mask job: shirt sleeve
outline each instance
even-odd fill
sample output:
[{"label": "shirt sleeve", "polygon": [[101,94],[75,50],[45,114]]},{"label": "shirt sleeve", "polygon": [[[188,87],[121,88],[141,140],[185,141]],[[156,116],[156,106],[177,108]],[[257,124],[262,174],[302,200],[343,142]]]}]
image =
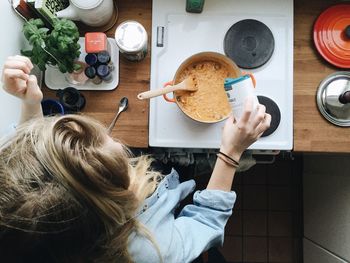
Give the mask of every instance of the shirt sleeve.
[{"label": "shirt sleeve", "polygon": [[236,199],[236,193],[232,191],[228,192],[217,190],[205,190],[195,192],[193,200],[193,204],[185,206],[179,215],[175,220],[175,233],[182,240],[183,262],[190,262],[199,256],[204,251],[214,246],[223,244],[224,236],[224,229],[228,219],[232,213],[232,209]]}]

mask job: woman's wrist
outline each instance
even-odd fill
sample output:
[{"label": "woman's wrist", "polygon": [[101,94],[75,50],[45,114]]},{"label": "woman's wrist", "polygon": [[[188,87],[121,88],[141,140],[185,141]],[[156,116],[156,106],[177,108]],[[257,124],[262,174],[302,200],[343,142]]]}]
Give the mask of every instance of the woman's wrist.
[{"label": "woman's wrist", "polygon": [[29,120],[33,118],[42,117],[43,115],[41,104],[40,102],[36,103],[28,103],[24,101],[22,101],[22,109],[20,123],[22,123]]},{"label": "woman's wrist", "polygon": [[240,159],[243,152],[235,149],[227,149],[226,147],[222,146],[221,146],[219,150],[221,152],[229,156],[238,162]]}]

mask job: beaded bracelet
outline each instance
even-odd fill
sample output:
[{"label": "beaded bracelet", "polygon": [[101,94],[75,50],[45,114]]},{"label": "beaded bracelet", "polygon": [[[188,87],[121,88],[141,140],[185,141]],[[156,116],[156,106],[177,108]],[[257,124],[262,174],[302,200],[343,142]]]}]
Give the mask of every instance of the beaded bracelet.
[{"label": "beaded bracelet", "polygon": [[231,166],[235,168],[238,168],[239,164],[235,162],[232,161],[231,158],[228,158],[224,155],[222,155],[219,153],[218,152],[217,157],[220,159],[224,162]]}]

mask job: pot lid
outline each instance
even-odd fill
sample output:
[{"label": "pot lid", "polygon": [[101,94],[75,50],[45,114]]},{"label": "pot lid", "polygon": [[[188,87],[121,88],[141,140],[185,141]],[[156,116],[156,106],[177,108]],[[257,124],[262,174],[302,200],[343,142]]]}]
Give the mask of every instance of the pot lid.
[{"label": "pot lid", "polygon": [[314,29],[313,36],[315,45],[318,51],[322,56],[325,59],[332,64],[338,67],[343,68],[350,68],[350,4],[339,4],[331,7],[325,10],[317,19],[314,25]]},{"label": "pot lid", "polygon": [[324,117],[329,121],[334,124],[340,126],[350,126],[350,72],[335,72],[324,79],[321,83],[318,89],[317,94],[317,103],[319,110]]}]

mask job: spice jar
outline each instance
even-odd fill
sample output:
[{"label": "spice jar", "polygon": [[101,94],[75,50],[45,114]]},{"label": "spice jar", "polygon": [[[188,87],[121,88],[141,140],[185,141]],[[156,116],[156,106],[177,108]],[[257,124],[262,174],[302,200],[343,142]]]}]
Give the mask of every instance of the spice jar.
[{"label": "spice jar", "polygon": [[88,65],[92,66],[96,64],[98,60],[97,55],[93,53],[88,53],[85,57],[85,61]]},{"label": "spice jar", "polygon": [[91,79],[94,84],[99,84],[103,81],[102,80],[97,74],[97,72],[95,68],[96,67],[90,66],[85,69],[85,75],[90,79]]},{"label": "spice jar", "polygon": [[97,70],[97,74],[103,81],[110,82],[112,81],[112,75],[110,70],[108,66],[109,65],[102,64],[98,66],[96,72]]},{"label": "spice jar", "polygon": [[97,62],[101,64],[108,64],[111,60],[111,59],[110,55],[108,51],[102,51],[98,53],[97,56]]},{"label": "spice jar", "polygon": [[147,54],[147,46],[148,38],[147,33],[145,29],[141,24],[136,21],[125,21],[118,26],[115,32],[115,39],[118,46],[121,54],[127,59],[131,61],[140,61],[144,59]]}]

